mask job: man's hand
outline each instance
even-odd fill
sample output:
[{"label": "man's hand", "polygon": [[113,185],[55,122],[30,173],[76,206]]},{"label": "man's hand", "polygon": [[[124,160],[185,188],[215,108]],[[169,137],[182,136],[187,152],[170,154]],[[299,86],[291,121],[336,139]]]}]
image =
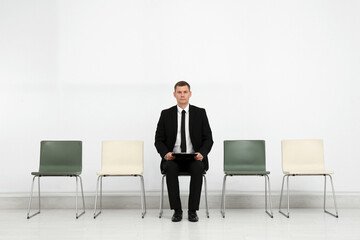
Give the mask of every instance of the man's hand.
[{"label": "man's hand", "polygon": [[195,153],[198,154],[194,157],[196,161],[197,160],[202,161],[203,159],[203,155],[201,153],[197,152]]},{"label": "man's hand", "polygon": [[177,157],[173,156],[173,153],[172,152],[168,152],[166,155],[165,159],[168,160],[173,160]]}]

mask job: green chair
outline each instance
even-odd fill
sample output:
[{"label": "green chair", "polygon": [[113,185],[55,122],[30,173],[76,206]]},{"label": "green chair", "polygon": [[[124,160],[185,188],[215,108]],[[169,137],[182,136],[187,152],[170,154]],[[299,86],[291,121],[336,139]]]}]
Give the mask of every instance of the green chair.
[{"label": "green chair", "polygon": [[[82,141],[41,141],[40,156],[40,164],[38,172],[33,172],[30,174],[34,175],[32,182],[29,204],[28,206],[27,219],[28,219],[40,213],[41,206],[40,201],[40,177],[76,177],[76,218],[78,218],[85,213],[85,204],[83,191],[82,180],[80,176],[82,169]],[[38,200],[39,208],[37,212],[31,215],[30,214],[34,184],[36,178],[38,178]],[[83,212],[78,215],[78,179],[80,179],[80,183],[83,203]]]},{"label": "green chair", "polygon": [[[221,205],[221,212],[223,217],[225,217],[225,210],[226,180],[228,176],[265,176],[265,211],[271,218],[273,217],[271,196],[270,181],[268,175],[271,172],[266,171],[265,148],[265,140],[225,140],[224,143],[224,174],[222,194]],[[268,198],[270,205],[270,213],[268,210]],[[267,189],[269,187],[269,195]]]}]

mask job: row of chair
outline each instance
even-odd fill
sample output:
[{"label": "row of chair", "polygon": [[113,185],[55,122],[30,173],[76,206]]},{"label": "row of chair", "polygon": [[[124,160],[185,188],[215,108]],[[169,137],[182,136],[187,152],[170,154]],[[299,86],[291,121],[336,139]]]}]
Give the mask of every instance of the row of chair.
[{"label": "row of chair", "polygon": [[[282,185],[279,208],[280,213],[289,218],[290,197],[289,190],[289,176],[324,176],[324,212],[331,214],[333,216],[338,217],[338,213],[334,189],[331,174],[334,172],[326,171],[324,165],[323,140],[282,140],[282,165],[284,176],[282,181]],[[76,219],[85,213],[85,203],[81,176],[82,166],[82,141],[41,141],[40,156],[40,164],[38,172],[32,172],[33,177],[29,202],[27,216],[28,219],[40,213],[41,206],[40,201],[40,177],[75,177],[76,181]],[[94,219],[102,212],[102,192],[103,178],[113,176],[131,176],[140,177],[141,183],[141,198],[142,218],[144,218],[146,211],[145,191],[143,173],[144,164],[143,141],[102,141],[102,154],[101,171],[97,173],[98,177],[96,191],[94,211]],[[226,178],[230,176],[261,176],[265,177],[265,212],[273,218],[269,173],[266,168],[265,140],[228,140],[224,142],[224,173],[221,203],[221,215],[225,217]],[[326,210],[326,180],[328,176],[331,183],[335,209],[335,214]],[[38,180],[38,211],[30,215],[34,185],[36,177]],[[287,183],[287,213],[284,213],[281,209],[285,178]],[[78,211],[78,193],[79,179],[82,194],[83,210],[79,215]],[[164,184],[165,175],[163,175],[160,203],[160,212],[159,217],[161,218],[163,210]],[[204,183],[206,210],[207,217],[209,217],[207,198],[207,189],[205,173],[203,173]],[[100,208],[97,212],[97,202],[100,194]],[[187,176],[187,173],[181,174]]]},{"label": "row of chair", "polygon": [[[279,208],[279,212],[289,219],[290,211],[289,176],[324,176],[324,200],[323,211],[335,217],[338,217],[338,212],[332,178],[331,176],[332,172],[325,170],[324,157],[323,140],[283,140],[281,144],[282,148],[282,169],[284,174],[282,184]],[[265,176],[265,212],[271,217],[273,217],[269,173],[266,169],[265,140],[231,140],[229,141],[224,141],[224,174],[221,207],[222,216],[225,217],[225,212],[226,180],[228,176]],[[335,210],[335,214],[326,210],[326,180],[328,176],[331,182]],[[287,214],[281,210],[285,177],[287,181]],[[270,213],[268,210],[268,201],[269,199]]]}]

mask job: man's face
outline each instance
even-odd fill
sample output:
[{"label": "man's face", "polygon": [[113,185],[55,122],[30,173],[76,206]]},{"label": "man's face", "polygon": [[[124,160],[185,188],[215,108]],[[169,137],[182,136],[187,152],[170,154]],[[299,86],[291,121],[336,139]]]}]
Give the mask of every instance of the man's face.
[{"label": "man's face", "polygon": [[174,97],[176,98],[178,105],[182,105],[186,106],[189,102],[189,100],[191,96],[191,92],[188,87],[189,86],[178,86],[177,85],[176,90],[174,93]]}]

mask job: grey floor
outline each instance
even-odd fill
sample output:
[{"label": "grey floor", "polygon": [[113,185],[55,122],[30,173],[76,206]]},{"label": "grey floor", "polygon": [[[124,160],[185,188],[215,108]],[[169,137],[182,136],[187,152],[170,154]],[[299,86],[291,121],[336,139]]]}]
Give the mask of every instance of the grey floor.
[{"label": "grey floor", "polygon": [[23,240],[30,239],[98,239],[155,239],[174,240],[181,239],[198,240],[227,239],[247,240],[268,239],[287,239],[296,240],[313,239],[360,240],[360,209],[344,209],[339,212],[340,217],[338,219],[324,213],[319,209],[292,209],[290,219],[284,217],[274,210],[274,219],[269,218],[262,209],[227,209],[226,218],[222,218],[218,209],[210,209],[210,218],[206,218],[204,209],[199,211],[200,220],[196,223],[189,222],[186,218],[178,223],[171,222],[172,211],[166,209],[162,218],[158,219],[158,209],[149,209],[143,220],[139,209],[114,210],[106,208],[97,219],[92,219],[92,210],[87,210],[86,214],[75,220],[74,210],[44,209],[41,214],[26,220],[26,210],[0,210],[0,239],[19,239]]}]

